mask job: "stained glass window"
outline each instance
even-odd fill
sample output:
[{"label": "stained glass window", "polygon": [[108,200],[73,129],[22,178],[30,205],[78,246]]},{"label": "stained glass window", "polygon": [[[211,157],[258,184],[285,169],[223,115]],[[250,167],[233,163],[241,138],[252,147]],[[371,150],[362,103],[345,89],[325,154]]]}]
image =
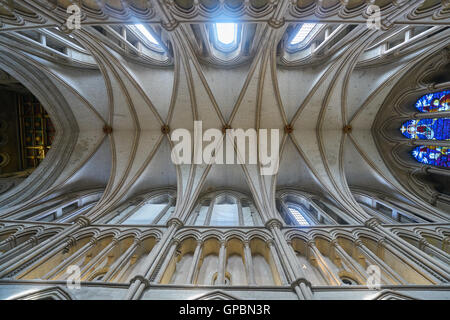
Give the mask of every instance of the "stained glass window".
[{"label": "stained glass window", "polygon": [[404,123],[400,129],[403,135],[411,139],[417,139],[440,140],[450,140],[450,118],[438,118],[436,119],[430,119],[410,120]]},{"label": "stained glass window", "polygon": [[417,161],[427,164],[436,166],[445,167],[450,167],[449,149],[448,147],[434,146],[420,146],[415,148],[412,152],[412,154]]},{"label": "stained glass window", "polygon": [[427,94],[419,98],[416,103],[416,108],[421,112],[427,112],[450,111],[450,90],[447,90],[438,92]]}]

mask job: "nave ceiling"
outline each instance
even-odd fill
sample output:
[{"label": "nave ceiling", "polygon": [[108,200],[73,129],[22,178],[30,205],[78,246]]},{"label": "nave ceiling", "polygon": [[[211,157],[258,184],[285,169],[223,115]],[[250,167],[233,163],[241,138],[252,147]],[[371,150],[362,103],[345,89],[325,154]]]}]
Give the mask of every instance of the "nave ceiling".
[{"label": "nave ceiling", "polygon": [[[392,148],[384,144],[380,126],[392,116],[399,104],[408,108],[395,93],[413,88],[420,93],[434,85],[433,80],[421,79],[414,73],[429,71],[438,73],[449,59],[449,10],[438,1],[375,1],[383,10],[383,31],[367,29],[364,14],[367,4],[363,1],[349,1],[346,7],[338,1],[321,1],[322,5],[311,1],[249,1],[225,17],[243,25],[242,40],[246,45],[234,52],[232,59],[214,55],[210,34],[211,23],[241,1],[153,1],[150,8],[147,1],[107,1],[107,6],[100,10],[94,1],[83,1],[82,28],[67,35],[53,29],[64,21],[66,1],[58,1],[59,7],[51,10],[41,1],[13,1],[18,4],[14,12],[1,11],[0,44],[0,67],[28,88],[43,104],[54,121],[58,135],[49,155],[27,181],[0,196],[0,204],[6,212],[21,210],[50,197],[91,188],[105,188],[102,198],[88,214],[94,221],[118,205],[145,191],[168,187],[177,189],[177,210],[187,211],[194,206],[199,196],[212,190],[233,189],[251,195],[259,212],[275,212],[275,194],[277,190],[292,188],[318,194],[328,198],[360,222],[370,218],[354,199],[351,189],[365,189],[391,195],[418,207],[441,221],[445,219],[448,207],[438,202],[436,207],[430,204],[434,191],[432,187],[423,188],[424,180],[411,180],[410,172],[401,168],[392,155]],[[187,129],[192,132],[194,121],[202,121],[203,128],[280,129],[280,168],[275,176],[260,176],[258,165],[173,165],[169,157],[173,143],[163,127]],[[121,49],[105,29],[132,23],[136,20],[149,23],[165,49],[161,54],[139,55]],[[297,24],[312,19],[343,35],[325,50],[315,53],[286,53],[286,38]],[[427,36],[392,54],[374,55],[378,45],[403,32],[405,23],[434,26]],[[20,32],[57,34],[73,45],[76,41],[77,54],[68,59],[54,52],[29,46]],[[351,28],[336,30],[339,26],[349,24]],[[205,8],[216,3],[219,7],[213,10]]]}]

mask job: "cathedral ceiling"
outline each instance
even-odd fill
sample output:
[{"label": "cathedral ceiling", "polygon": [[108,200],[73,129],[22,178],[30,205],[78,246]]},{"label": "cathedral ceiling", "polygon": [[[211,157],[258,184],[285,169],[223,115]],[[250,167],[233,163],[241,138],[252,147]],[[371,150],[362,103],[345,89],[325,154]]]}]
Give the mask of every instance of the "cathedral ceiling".
[{"label": "cathedral ceiling", "polygon": [[[0,204],[15,210],[50,196],[72,190],[105,187],[103,197],[89,215],[94,219],[136,194],[162,187],[177,188],[177,210],[191,209],[200,194],[222,188],[232,188],[251,195],[260,211],[275,212],[275,191],[285,188],[293,188],[325,195],[362,222],[369,217],[354,199],[350,188],[357,187],[389,192],[414,204],[431,214],[441,215],[439,210],[422,201],[419,194],[398,177],[377,147],[377,134],[373,124],[378,112],[395,85],[415,67],[437,56],[447,59],[450,33],[448,27],[450,12],[437,1],[375,1],[383,11],[382,30],[371,30],[366,27],[366,1],[348,1],[346,6],[340,1],[214,1],[108,1],[100,8],[97,1],[83,1],[82,28],[64,36],[77,51],[70,59],[27,46],[19,32],[34,30],[48,34],[67,17],[64,9],[72,1],[59,1],[57,6],[51,6],[51,1],[18,1],[14,10],[9,10],[4,0],[0,18],[0,67],[16,78],[39,98],[53,118],[60,137],[52,151],[55,159],[47,159],[29,179],[42,179],[46,170],[60,161],[59,171],[53,173],[51,183],[28,193],[15,189],[0,197]],[[193,129],[193,121],[202,121],[203,128],[280,129],[280,168],[275,176],[261,176],[258,165],[174,165],[169,158],[174,143],[163,127]],[[300,22],[311,20],[335,26],[352,24],[349,30],[342,28],[335,32],[345,32],[344,38],[336,38],[337,45],[320,52],[301,56],[289,53],[282,59],[286,34]],[[90,25],[97,24],[103,28],[114,28],[113,24],[130,24],[138,18],[150,23],[166,51],[159,55],[131,55]],[[242,35],[249,45],[230,60],[215,55],[212,46],[205,41],[211,21],[224,14],[245,26]],[[403,32],[404,23],[437,25],[422,42],[416,42],[414,47],[385,56],[373,54],[376,44],[387,40],[382,36]],[[50,102],[50,96],[56,92],[63,103]]]}]

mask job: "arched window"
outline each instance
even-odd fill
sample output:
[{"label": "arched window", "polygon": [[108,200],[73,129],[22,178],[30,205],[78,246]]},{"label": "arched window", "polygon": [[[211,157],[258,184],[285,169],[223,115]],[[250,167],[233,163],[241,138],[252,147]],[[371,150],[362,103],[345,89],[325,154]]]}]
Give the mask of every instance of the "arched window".
[{"label": "arched window", "polygon": [[158,42],[148,29],[144,25],[140,24],[136,24],[135,26],[139,32],[139,34],[143,36],[146,40],[150,41],[151,43],[155,45],[160,46]]},{"label": "arched window", "polygon": [[88,212],[99,200],[104,190],[95,189],[97,190],[91,190],[80,192],[67,194],[56,197],[30,209],[23,210],[8,217],[9,219],[20,220],[25,220],[45,222],[67,223],[71,223],[77,219],[80,216]]},{"label": "arched window", "polygon": [[129,203],[110,213],[104,220],[108,224],[140,225],[164,225],[174,210],[176,201],[171,194],[160,194],[158,195],[148,196],[142,199]]},{"label": "arched window", "polygon": [[[450,140],[450,118],[436,116],[435,118],[417,119],[407,120],[400,128],[401,133],[406,137],[410,139],[429,140]],[[441,167],[449,167],[448,148],[444,146],[422,145],[414,148],[411,152],[412,157],[417,161],[424,164]],[[442,112],[450,110],[450,90],[446,90],[438,92],[426,94],[419,98],[416,103],[416,108],[421,112]]]},{"label": "arched window", "polygon": [[237,199],[229,195],[224,195],[217,198],[213,208],[210,225],[233,226],[239,225],[239,214],[238,210]]},{"label": "arched window", "polygon": [[408,223],[428,223],[433,221],[423,214],[423,212],[412,205],[401,201],[397,199],[390,198],[384,195],[372,194],[374,195],[367,194],[360,191],[353,191],[356,200],[367,213],[378,218],[382,222],[387,224]]},{"label": "arched window", "polygon": [[310,224],[301,213],[297,209],[293,207],[289,207],[289,210],[290,212],[293,216],[297,222],[300,226],[309,226]]},{"label": "arched window", "polygon": [[190,222],[191,225],[200,226],[250,226],[262,225],[261,219],[254,206],[246,197],[235,192],[224,192],[220,193],[214,193],[207,195],[199,201],[199,203],[194,210],[191,217]]},{"label": "arched window", "polygon": [[294,35],[289,42],[290,45],[295,45],[301,43],[309,34],[314,28],[317,24],[313,23],[304,23],[299,26],[294,34]]},{"label": "arched window", "polygon": [[235,46],[237,42],[237,31],[238,27],[236,23],[214,23],[214,29],[215,37],[218,43],[220,49],[227,51],[232,50]]},{"label": "arched window", "polygon": [[416,108],[421,112],[433,112],[446,111],[450,110],[450,90],[440,91],[441,92],[431,93],[427,94],[419,98],[416,103]]},{"label": "arched window", "polygon": [[434,146],[417,146],[412,152],[413,157],[419,162],[430,165],[442,167],[450,167],[449,151],[448,147]]},{"label": "arched window", "polygon": [[276,204],[278,211],[286,224],[286,225],[297,226],[331,225],[342,224],[348,224],[346,214],[340,209],[323,199],[319,200],[315,196],[296,192],[287,191],[286,193],[281,192],[280,198],[276,198]]},{"label": "arched window", "polygon": [[410,139],[416,139],[439,140],[450,140],[450,118],[433,118],[435,119],[430,119],[410,120],[404,123],[400,129],[404,136]]}]

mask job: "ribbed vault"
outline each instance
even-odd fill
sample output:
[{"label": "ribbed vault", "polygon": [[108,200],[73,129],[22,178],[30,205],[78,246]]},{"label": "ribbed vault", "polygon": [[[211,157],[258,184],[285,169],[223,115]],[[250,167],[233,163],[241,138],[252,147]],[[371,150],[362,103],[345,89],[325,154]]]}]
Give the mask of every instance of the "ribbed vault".
[{"label": "ribbed vault", "polygon": [[[322,8],[300,1],[295,5],[273,7],[273,2],[262,3],[259,17],[252,12],[260,2],[251,2],[242,13],[254,18],[253,48],[247,59],[216,65],[194,46],[200,30],[177,18],[183,11],[191,17],[200,17],[203,7],[180,1],[168,3],[157,2],[145,11],[142,2],[136,1],[123,8],[119,2],[111,1],[101,10],[91,1],[83,1],[87,13],[81,21],[87,26],[70,34],[92,59],[88,67],[64,66],[27,52],[22,42],[8,42],[6,38],[13,25],[38,26],[58,25],[64,12],[61,8],[50,11],[42,4],[19,1],[14,11],[17,22],[21,12],[35,8],[41,19],[24,18],[23,23],[5,23],[0,30],[2,68],[15,75],[46,104],[45,92],[60,95],[58,107],[71,109],[64,114],[71,125],[57,119],[59,140],[51,156],[64,153],[65,162],[46,161],[40,170],[52,170],[52,178],[23,194],[22,185],[0,197],[0,202],[7,211],[22,210],[47,197],[76,189],[104,187],[103,197],[87,215],[94,222],[123,202],[142,192],[164,187],[177,187],[177,213],[189,212],[201,193],[222,188],[237,189],[252,195],[258,210],[270,216],[275,212],[275,194],[278,189],[288,187],[318,192],[337,203],[358,221],[363,222],[370,218],[354,199],[350,187],[363,187],[379,190],[387,189],[440,220],[446,215],[422,200],[426,195],[417,191],[394,172],[376,140],[377,130],[373,123],[382,105],[384,112],[391,112],[386,99],[401,80],[410,76],[416,66],[442,54],[448,45],[448,28],[429,38],[433,46],[420,46],[415,50],[404,53],[400,58],[373,66],[361,66],[361,58],[384,31],[369,30],[364,24],[358,24],[338,50],[330,51],[326,59],[299,67],[284,65],[279,62],[279,44],[287,30],[287,24],[274,28],[272,23],[318,15],[325,21],[336,18],[345,23],[346,17],[360,17],[362,1],[350,1],[345,9],[337,1],[322,1]],[[275,176],[261,176],[259,165],[173,165],[170,160],[170,132],[162,132],[161,127],[193,129],[193,121],[202,121],[203,128],[263,128],[280,130],[280,169]],[[160,19],[165,26],[160,33],[166,44],[170,43],[173,64],[163,66],[130,59],[114,48],[105,38],[88,25],[106,13],[107,21],[128,20],[122,15],[129,10],[146,19]],[[416,6],[404,7],[398,2],[384,1],[381,6],[389,19],[398,23],[427,9]],[[48,83],[47,88],[38,88],[38,79],[26,80],[34,73],[42,74]],[[439,9],[433,18],[440,22]],[[56,118],[57,110],[49,106]],[[34,185],[31,176],[26,183]]]}]

